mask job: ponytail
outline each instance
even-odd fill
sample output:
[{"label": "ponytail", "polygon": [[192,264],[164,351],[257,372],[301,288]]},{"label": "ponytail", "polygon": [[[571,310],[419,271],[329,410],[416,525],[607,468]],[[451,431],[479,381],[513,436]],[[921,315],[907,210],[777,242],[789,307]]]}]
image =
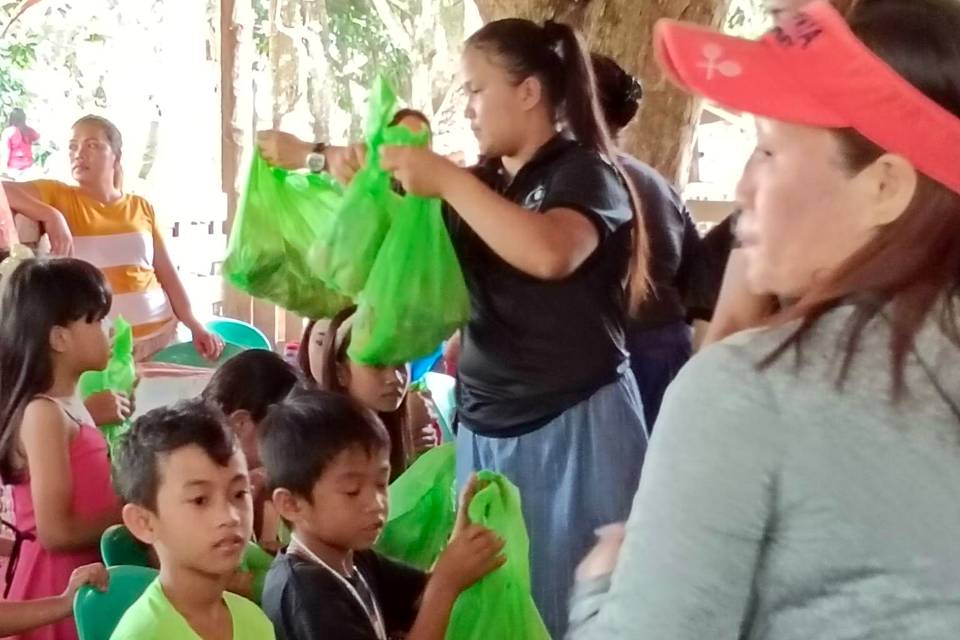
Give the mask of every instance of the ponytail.
[{"label": "ponytail", "polygon": [[599,102],[591,58],[581,36],[569,25],[548,20],[542,27],[526,19],[511,18],[490,22],[467,39],[466,46],[491,53],[496,61],[518,84],[530,76],[536,77],[543,86],[555,120],[562,123],[583,146],[599,154],[611,163],[629,194],[634,214],[632,228],[634,244],[629,271],[628,308],[631,313],[636,312],[650,289],[647,266],[648,242],[641,215],[641,204],[635,190],[618,162],[616,149],[611,139]]}]

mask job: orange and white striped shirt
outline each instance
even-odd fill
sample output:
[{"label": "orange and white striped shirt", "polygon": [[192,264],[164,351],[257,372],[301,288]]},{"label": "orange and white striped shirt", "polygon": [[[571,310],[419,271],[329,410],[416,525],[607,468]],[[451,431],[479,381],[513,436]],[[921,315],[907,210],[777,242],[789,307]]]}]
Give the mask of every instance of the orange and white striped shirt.
[{"label": "orange and white striped shirt", "polygon": [[74,256],[96,266],[103,272],[113,291],[113,303],[109,318],[121,315],[132,325],[135,341],[141,342],[170,331],[176,322],[171,305],[158,280],[153,264],[156,246],[162,246],[163,241],[152,206],[142,197],[126,194],[114,203],[102,204],[82,194],[78,188],[53,180],[40,180],[29,183],[36,187],[43,202],[57,209],[63,214],[74,237]]}]

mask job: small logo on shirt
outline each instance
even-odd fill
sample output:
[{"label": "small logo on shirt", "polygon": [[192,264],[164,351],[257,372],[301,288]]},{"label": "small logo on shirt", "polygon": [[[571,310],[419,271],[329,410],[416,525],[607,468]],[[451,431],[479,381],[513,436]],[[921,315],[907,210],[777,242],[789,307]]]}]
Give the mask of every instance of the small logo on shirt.
[{"label": "small logo on shirt", "polygon": [[540,207],[546,195],[546,190],[544,186],[540,185],[526,196],[523,202],[523,207],[529,210],[539,210]]}]

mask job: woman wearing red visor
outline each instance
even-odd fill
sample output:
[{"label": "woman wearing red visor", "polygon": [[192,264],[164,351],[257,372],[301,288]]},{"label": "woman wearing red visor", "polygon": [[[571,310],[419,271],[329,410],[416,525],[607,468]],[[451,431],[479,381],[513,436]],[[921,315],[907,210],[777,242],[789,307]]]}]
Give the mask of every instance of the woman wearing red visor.
[{"label": "woman wearing red visor", "polygon": [[757,114],[758,144],[737,191],[744,214],[738,231],[747,253],[749,282],[754,291],[799,300],[766,328],[737,335],[695,356],[668,390],[628,525],[601,532],[601,542],[579,568],[569,638],[577,640],[643,638],[670,640],[801,639],[940,640],[960,636],[960,90],[960,4],[955,0],[862,0],[846,21],[826,3],[814,2],[759,41],[740,40],[670,21],[657,25],[656,46],[661,65],[675,83],[728,107]]}]

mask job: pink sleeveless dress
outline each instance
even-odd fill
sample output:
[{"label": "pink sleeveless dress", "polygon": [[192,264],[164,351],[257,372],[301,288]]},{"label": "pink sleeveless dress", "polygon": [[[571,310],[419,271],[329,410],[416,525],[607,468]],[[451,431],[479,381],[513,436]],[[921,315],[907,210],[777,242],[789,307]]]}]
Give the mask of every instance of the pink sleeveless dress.
[{"label": "pink sleeveless dress", "polygon": [[[61,401],[55,400],[80,427],[72,439],[69,452],[72,483],[72,505],[75,512],[82,517],[93,517],[115,508],[119,500],[114,490],[106,441],[85,411],[70,411]],[[67,586],[71,573],[80,566],[101,561],[99,550],[96,546],[86,550],[70,552],[53,552],[42,547],[38,541],[25,540],[21,548],[9,594],[9,601],[30,600],[60,595]],[[36,538],[36,522],[29,482],[27,477],[23,482],[12,486],[13,503],[17,529]],[[69,617],[59,623],[15,637],[21,640],[77,640],[78,636],[73,618]]]}]

